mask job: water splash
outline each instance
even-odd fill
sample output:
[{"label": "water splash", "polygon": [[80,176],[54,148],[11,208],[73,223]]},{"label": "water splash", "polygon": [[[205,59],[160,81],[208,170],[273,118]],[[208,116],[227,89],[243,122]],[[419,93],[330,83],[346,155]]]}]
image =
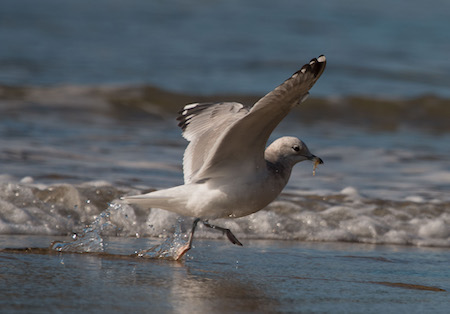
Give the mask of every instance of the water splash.
[{"label": "water splash", "polygon": [[182,227],[183,220],[182,218],[178,218],[173,234],[167,238],[164,242],[151,248],[146,250],[136,251],[136,256],[145,258],[158,259],[179,260],[184,254],[187,250],[189,239],[189,233],[183,233],[181,225]]},{"label": "water splash", "polygon": [[50,245],[50,249],[61,252],[74,252],[78,253],[97,252],[104,252],[106,247],[106,243],[103,235],[113,230],[117,230],[117,226],[110,221],[111,212],[121,210],[121,204],[111,203],[108,208],[95,218],[94,222],[86,227],[80,234],[74,234],[73,241],[69,242],[55,241]]},{"label": "water splash", "polygon": [[[55,251],[62,252],[87,253],[102,253],[106,251],[107,243],[104,237],[115,231],[120,231],[119,227],[111,221],[111,216],[123,209],[121,204],[115,203],[111,203],[108,208],[95,218],[94,222],[86,227],[80,234],[74,234],[73,241],[65,242],[59,241],[55,241],[50,245],[50,249]],[[182,225],[184,221],[182,218],[178,218],[173,234],[160,244],[147,249],[136,251],[134,255],[138,257],[157,259],[179,260],[187,250],[189,239],[189,233],[182,232]]]}]

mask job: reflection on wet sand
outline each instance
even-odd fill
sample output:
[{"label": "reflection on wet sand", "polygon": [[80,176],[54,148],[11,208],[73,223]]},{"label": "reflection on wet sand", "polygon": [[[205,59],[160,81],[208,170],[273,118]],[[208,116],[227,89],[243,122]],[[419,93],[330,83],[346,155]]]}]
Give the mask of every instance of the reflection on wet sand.
[{"label": "reflection on wet sand", "polygon": [[238,311],[249,312],[275,312],[279,302],[273,294],[273,292],[269,293],[270,289],[252,281],[250,278],[231,273],[216,273],[187,267],[185,273],[177,272],[172,276],[173,283],[171,289],[171,298],[174,308],[182,312],[198,312],[202,313],[223,312],[234,312]]},{"label": "reflection on wet sand", "polygon": [[[12,249],[2,249],[0,253],[51,255],[57,256],[61,265],[68,267],[77,267],[80,271],[76,278],[77,285],[86,286],[93,282],[107,281],[118,289],[124,289],[128,286],[138,287],[147,296],[149,301],[157,297],[160,303],[163,298],[169,308],[177,312],[192,312],[203,313],[220,311],[224,312],[245,311],[259,312],[264,311],[274,312],[279,303],[273,293],[263,285],[253,282],[250,277],[238,276],[234,273],[226,273],[190,266],[185,263],[165,260],[155,260],[115,254],[101,253],[57,253],[47,248],[23,248]],[[58,272],[60,278],[64,273]],[[138,297],[143,300],[147,298]]]},{"label": "reflection on wet sand", "polygon": [[[137,311],[165,313],[193,312],[204,313],[305,311],[362,310],[370,306],[405,304],[412,307],[417,300],[438,311],[442,300],[448,295],[448,280],[435,276],[442,268],[448,258],[448,252],[440,249],[363,245],[336,243],[297,243],[290,241],[251,241],[247,247],[238,249],[223,241],[198,241],[195,251],[181,262],[138,257],[130,254],[138,246],[152,246],[156,240],[146,239],[114,238],[108,246],[108,253],[83,253],[57,252],[48,248],[26,246],[40,244],[29,237],[22,237],[10,240],[10,244],[22,243],[22,248],[0,249],[0,290],[3,310],[17,309],[15,303],[20,302],[22,310],[37,311],[51,308],[56,311],[73,310],[100,311]],[[7,238],[0,238],[1,246],[5,246]],[[50,243],[47,236],[41,243]],[[427,299],[421,297],[426,293]]]}]

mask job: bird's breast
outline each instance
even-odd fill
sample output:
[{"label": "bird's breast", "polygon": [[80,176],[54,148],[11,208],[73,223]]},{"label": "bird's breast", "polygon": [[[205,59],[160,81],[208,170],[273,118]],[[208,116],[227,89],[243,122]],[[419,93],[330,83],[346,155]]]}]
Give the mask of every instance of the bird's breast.
[{"label": "bird's breast", "polygon": [[240,178],[233,180],[228,180],[223,183],[217,180],[211,184],[211,181],[203,183],[209,187],[203,192],[211,195],[207,198],[205,194],[198,196],[205,200],[202,204],[202,208],[198,207],[199,217],[206,219],[223,218],[234,218],[246,216],[256,212],[262,209],[275,199],[281,192],[285,185],[283,181],[273,179],[266,176],[259,176],[257,180],[247,180]]}]

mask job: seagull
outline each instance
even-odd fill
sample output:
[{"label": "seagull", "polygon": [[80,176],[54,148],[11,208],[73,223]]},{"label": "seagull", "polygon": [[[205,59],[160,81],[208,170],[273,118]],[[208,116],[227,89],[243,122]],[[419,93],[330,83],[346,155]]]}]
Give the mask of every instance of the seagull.
[{"label": "seagull", "polygon": [[314,163],[313,175],[317,165],[323,163],[322,159],[312,154],[304,142],[295,137],[287,136],[277,139],[266,148],[267,142],[272,132],[292,108],[304,101],[309,96],[309,91],[324,71],[326,64],[326,57],[322,55],[313,59],[280,85],[260,99],[253,106],[248,107],[236,102],[206,103],[187,104],[180,112],[177,119],[182,130],[182,135],[189,143],[184,153],[183,162],[184,184],[170,188],[156,191],[146,194],[123,197],[126,202],[145,208],[160,208],[185,216],[195,217],[187,244],[180,249],[175,259],[180,259],[192,246],[193,237],[197,225],[200,221],[207,227],[222,231],[233,244],[243,246],[230,230],[209,223],[209,219],[243,217],[263,209],[279,195],[288,182],[293,166],[299,162],[309,160]]}]

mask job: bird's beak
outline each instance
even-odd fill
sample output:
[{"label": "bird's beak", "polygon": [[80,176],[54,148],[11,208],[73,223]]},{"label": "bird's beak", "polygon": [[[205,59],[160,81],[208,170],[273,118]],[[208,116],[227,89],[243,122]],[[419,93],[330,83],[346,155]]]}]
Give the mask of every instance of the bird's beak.
[{"label": "bird's beak", "polygon": [[312,156],[308,157],[308,160],[314,161],[312,162],[317,165],[318,164],[322,164],[324,163],[322,159],[314,155],[310,155]]},{"label": "bird's beak", "polygon": [[320,158],[314,155],[310,155],[312,156],[308,157],[309,160],[313,161],[314,165],[313,166],[313,176],[315,176],[315,171],[316,169],[319,164],[323,164],[323,160]]}]

